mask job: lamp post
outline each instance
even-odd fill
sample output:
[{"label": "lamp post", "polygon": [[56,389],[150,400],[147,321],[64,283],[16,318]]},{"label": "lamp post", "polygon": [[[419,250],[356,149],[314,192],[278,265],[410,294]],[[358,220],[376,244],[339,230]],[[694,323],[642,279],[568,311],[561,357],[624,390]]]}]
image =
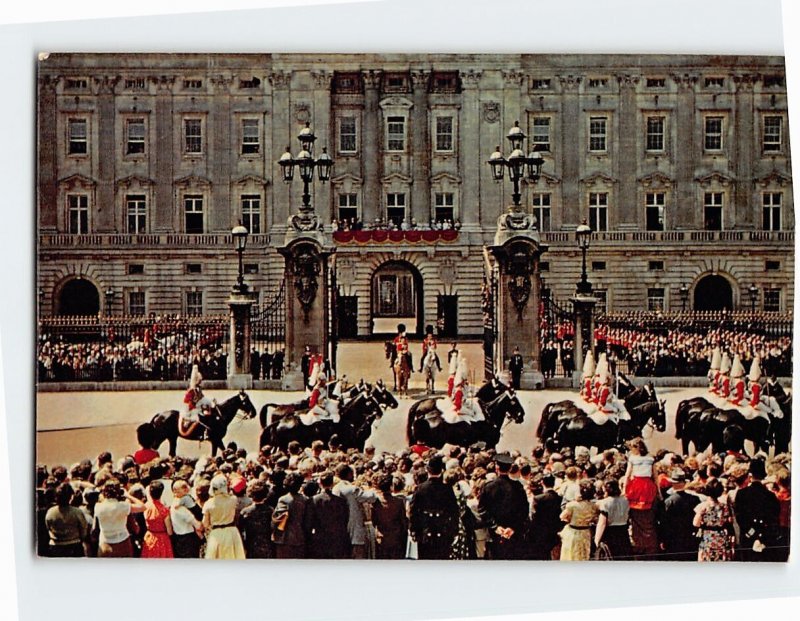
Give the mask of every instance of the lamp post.
[{"label": "lamp post", "polygon": [[243,272],[243,253],[246,248],[247,240],[249,232],[245,227],[240,224],[233,228],[231,232],[235,249],[238,255],[238,273],[237,282],[233,289],[238,292],[243,293],[247,292],[248,286],[244,283]]},{"label": "lamp post", "polygon": [[513,184],[512,204],[509,208],[510,212],[517,213],[521,211],[521,196],[519,184],[524,175],[531,181],[535,183],[540,177],[544,159],[540,151],[540,145],[533,145],[527,157],[523,150],[523,143],[526,136],[519,126],[519,121],[516,121],[514,127],[509,131],[507,138],[511,144],[511,152],[507,160],[503,155],[498,145],[487,162],[491,168],[493,179],[499,182],[504,178],[505,168],[509,169],[509,177]]},{"label": "lamp post", "polygon": [[686,312],[686,306],[688,301],[689,295],[689,288],[685,283],[680,286],[679,292],[682,306],[682,311]]},{"label": "lamp post", "polygon": [[304,231],[317,229],[317,219],[311,206],[310,186],[314,177],[314,169],[316,168],[319,181],[324,183],[330,179],[330,175],[334,160],[327,153],[327,149],[323,147],[321,155],[316,160],[313,156],[313,147],[316,137],[311,129],[308,122],[297,137],[301,144],[301,149],[295,158],[291,153],[291,148],[287,146],[286,151],[279,159],[278,163],[281,167],[283,181],[288,184],[293,181],[296,166],[304,186],[299,216],[292,225],[299,230]]},{"label": "lamp post", "polygon": [[587,253],[590,245],[592,230],[584,220],[576,229],[576,241],[578,246],[582,253],[582,264],[581,279],[577,286],[577,293],[580,295],[589,295],[592,291],[592,286],[587,277],[586,260]]},{"label": "lamp post", "polygon": [[755,309],[758,297],[758,289],[755,284],[751,284],[751,285],[748,289],[750,299],[751,307],[751,312],[755,312]]},{"label": "lamp post", "polygon": [[105,312],[106,316],[111,316],[112,312],[113,301],[116,294],[112,287],[108,287],[105,292]]}]

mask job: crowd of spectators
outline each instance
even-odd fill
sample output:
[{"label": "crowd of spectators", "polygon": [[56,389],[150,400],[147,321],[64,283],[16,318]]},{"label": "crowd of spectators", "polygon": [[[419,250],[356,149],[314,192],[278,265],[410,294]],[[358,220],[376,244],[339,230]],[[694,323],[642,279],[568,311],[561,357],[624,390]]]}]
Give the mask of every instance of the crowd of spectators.
[{"label": "crowd of spectators", "polygon": [[380,230],[405,231],[430,230],[460,230],[461,226],[460,220],[451,218],[433,219],[426,223],[418,223],[415,218],[397,221],[393,219],[389,219],[385,220],[378,216],[373,222],[365,224],[361,219],[356,217],[352,218],[332,219],[331,226],[333,232],[342,231]]},{"label": "crowd of spectators", "polygon": [[293,442],[285,453],[266,447],[252,455],[232,444],[217,458],[163,458],[146,447],[115,462],[108,452],[71,466],[37,467],[38,553],[43,556],[161,556],[217,558],[516,559],[557,560],[711,560],[776,561],[788,558],[791,465],[788,455],[749,457],[736,453],[687,457],[662,450],[650,456],[642,439],[634,440],[627,452],[609,450],[592,457],[584,448],[556,452],[539,445],[528,458],[517,453],[497,454],[479,444],[466,449],[449,445],[438,451],[418,444],[394,454],[381,454],[368,445],[363,452],[342,450],[335,436],[327,446],[318,441],[308,450]]}]

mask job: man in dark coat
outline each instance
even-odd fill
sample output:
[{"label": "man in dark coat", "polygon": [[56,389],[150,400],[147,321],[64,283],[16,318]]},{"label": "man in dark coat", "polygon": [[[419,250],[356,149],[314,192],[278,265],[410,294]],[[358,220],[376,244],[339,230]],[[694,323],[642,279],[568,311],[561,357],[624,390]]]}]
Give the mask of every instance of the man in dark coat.
[{"label": "man in dark coat", "polygon": [[301,359],[301,370],[303,377],[303,384],[304,388],[308,387],[311,368],[311,362],[312,354],[310,346],[306,345],[304,353]]},{"label": "man in dark coat", "polygon": [[524,360],[522,356],[519,352],[519,347],[514,347],[513,354],[509,362],[509,368],[512,378],[512,386],[515,390],[519,390],[520,388],[521,375],[524,367]]},{"label": "man in dark coat", "polygon": [[349,510],[347,500],[332,493],[334,482],[333,472],[327,471],[322,474],[319,481],[322,491],[313,497],[309,508],[310,515],[311,540],[308,558],[327,559],[341,559],[350,558],[351,546],[348,528]]},{"label": "man in dark coat", "polygon": [[664,554],[663,560],[676,561],[697,561],[698,547],[698,541],[693,524],[695,509],[700,502],[700,497],[684,490],[689,477],[682,468],[674,468],[668,476],[673,490],[667,496],[664,502],[658,504],[657,519],[657,527],[661,550]]},{"label": "man in dark coat", "polygon": [[412,536],[418,545],[418,559],[444,560],[449,558],[453,541],[458,531],[459,509],[453,488],[442,482],[444,467],[443,459],[438,455],[431,458],[427,465],[428,479],[418,487],[412,498],[410,506],[410,528]]},{"label": "man in dark coat", "polygon": [[736,560],[751,562],[766,561],[775,561],[776,550],[772,549],[777,531],[780,508],[780,504],[775,494],[765,487],[762,482],[766,475],[764,460],[754,458],[750,463],[749,475],[750,479],[748,486],[737,491],[734,502],[734,513],[739,527],[740,535],[739,547],[736,551]]},{"label": "man in dark coat", "polygon": [[534,560],[553,560],[552,551],[560,542],[559,533],[564,528],[560,516],[562,511],[561,506],[562,497],[554,491],[555,477],[551,474],[546,474],[542,479],[543,492],[533,497],[533,515],[528,539],[529,543],[530,558]]},{"label": "man in dark coat", "polygon": [[291,472],[286,476],[285,483],[287,493],[279,499],[273,515],[272,524],[272,540],[275,544],[276,558],[285,559],[305,558],[307,544],[309,540],[310,529],[308,505],[310,501],[299,492],[303,482],[303,478],[299,473]]},{"label": "man in dark coat", "polygon": [[574,371],[574,355],[572,341],[566,341],[562,344],[561,353],[561,360],[564,377],[571,377]]},{"label": "man in dark coat", "polygon": [[273,355],[272,362],[272,379],[281,379],[284,369],[285,349],[277,350]]},{"label": "man in dark coat", "polygon": [[272,355],[267,349],[261,354],[260,361],[261,369],[264,379],[267,380],[271,378]]},{"label": "man in dark coat", "polygon": [[507,454],[497,454],[495,460],[497,477],[486,484],[481,495],[478,507],[479,516],[486,527],[489,535],[487,550],[491,559],[500,560],[525,559],[525,545],[529,523],[529,505],[525,491],[520,482],[509,478],[509,472],[513,463],[512,457]]},{"label": "man in dark coat", "polygon": [[248,494],[254,503],[242,509],[239,523],[247,558],[272,558],[271,526],[273,507],[266,503],[267,496],[269,490],[265,482],[257,480],[252,483]]},{"label": "man in dark coat", "polygon": [[260,365],[260,355],[258,351],[252,346],[250,357],[250,370],[253,380],[256,381],[260,379],[261,370]]}]

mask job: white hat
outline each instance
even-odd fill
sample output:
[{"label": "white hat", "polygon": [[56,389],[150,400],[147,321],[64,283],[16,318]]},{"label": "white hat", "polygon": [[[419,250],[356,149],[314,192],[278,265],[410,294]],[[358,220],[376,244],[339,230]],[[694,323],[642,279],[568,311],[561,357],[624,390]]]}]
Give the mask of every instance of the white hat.
[{"label": "white hat", "polygon": [[454,385],[459,385],[467,379],[468,375],[468,367],[466,357],[459,355],[458,365],[454,381]]},{"label": "white hat", "polygon": [[458,355],[452,355],[450,357],[448,370],[450,375],[455,375],[458,368],[459,359],[458,361]]},{"label": "white hat", "polygon": [[213,496],[223,493],[228,493],[228,480],[224,474],[218,474],[211,479],[210,486],[210,495]]},{"label": "white hat", "polygon": [[720,370],[721,360],[721,352],[719,347],[715,347],[713,350],[710,368],[712,370]]},{"label": "white hat", "polygon": [[756,356],[753,360],[748,377],[751,382],[757,382],[761,379],[762,373],[761,368],[760,357]]},{"label": "white hat", "polygon": [[583,374],[586,378],[590,377],[594,374],[595,368],[595,363],[593,354],[591,349],[587,351],[586,358],[584,362],[583,369]]},{"label": "white hat", "polygon": [[201,374],[197,365],[193,365],[190,377],[190,389],[195,389],[202,380],[203,378]]},{"label": "white hat", "polygon": [[731,360],[727,352],[722,355],[722,359],[719,371],[724,374],[729,373],[731,369]]},{"label": "white hat", "polygon": [[601,381],[606,381],[609,372],[609,368],[606,353],[604,352],[599,355],[597,364],[594,375],[595,377],[599,377]]},{"label": "white hat", "polygon": [[744,377],[745,371],[740,358],[739,354],[736,354],[733,361],[731,369],[731,378],[737,378]]}]

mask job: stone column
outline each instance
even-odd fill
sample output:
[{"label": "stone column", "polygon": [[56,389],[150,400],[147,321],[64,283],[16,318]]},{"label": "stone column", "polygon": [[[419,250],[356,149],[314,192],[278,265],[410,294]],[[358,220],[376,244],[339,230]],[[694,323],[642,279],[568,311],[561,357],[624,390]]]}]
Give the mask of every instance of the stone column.
[{"label": "stone column", "polygon": [[482,75],[480,71],[470,70],[461,74],[463,91],[462,98],[463,106],[458,125],[458,155],[459,163],[458,170],[463,171],[459,206],[461,223],[467,225],[478,225],[480,218],[480,180],[482,175],[490,174],[489,168],[485,162],[489,156],[481,152],[480,141],[480,120],[481,116],[478,86]]},{"label": "stone column", "polygon": [[38,115],[38,197],[39,217],[38,221],[39,233],[57,233],[58,191],[57,172],[58,168],[57,145],[57,126],[58,108],[56,94],[56,89],[59,78],[44,74],[39,81]]},{"label": "stone column", "polygon": [[212,79],[214,90],[214,105],[210,106],[211,113],[208,122],[213,128],[213,143],[209,151],[209,166],[210,176],[213,180],[211,208],[208,219],[208,232],[228,231],[236,222],[235,214],[239,213],[238,197],[232,195],[231,181],[232,173],[232,159],[238,151],[237,140],[239,129],[233,126],[234,120],[231,115],[231,99],[230,92],[232,77],[220,74]]},{"label": "stone column", "polygon": [[115,168],[116,158],[114,88],[116,83],[116,78],[104,76],[96,79],[97,86],[98,124],[98,178],[94,219],[94,232],[103,233],[115,232]]},{"label": "stone column", "polygon": [[580,387],[580,380],[587,351],[591,350],[594,356],[594,322],[593,309],[598,300],[590,295],[579,294],[570,300],[573,304],[575,321],[574,355],[575,367],[572,380],[573,388]]},{"label": "stone column", "polygon": [[[322,149],[327,148],[328,155],[335,159],[335,124],[332,119],[331,112],[331,93],[332,73],[325,71],[311,71],[314,82],[313,101],[313,115],[311,121],[311,127],[317,137],[312,156],[318,158],[322,153]],[[311,203],[324,226],[329,227],[333,216],[330,183],[321,183],[316,180]]]},{"label": "stone column", "polygon": [[250,321],[251,309],[256,300],[256,294],[246,291],[239,291],[234,289],[228,301],[230,312],[230,342],[227,383],[229,389],[239,390],[244,389],[251,389],[253,385],[252,375],[250,371],[251,327]]},{"label": "stone column", "polygon": [[[277,161],[288,145],[293,155],[297,155],[299,147],[296,137],[292,135],[294,126],[291,121],[290,114],[289,88],[291,80],[291,72],[281,71],[276,71],[270,74],[269,79],[272,89],[272,113],[273,117],[272,130],[273,160],[270,164],[278,169]],[[272,201],[273,226],[280,228],[284,227],[291,212],[290,200],[291,196],[289,185],[283,182],[281,170],[277,170],[275,177],[276,181],[272,186]]]},{"label": "stone column", "polygon": [[[173,191],[174,171],[174,128],[172,89],[175,80],[174,76],[162,76],[156,80],[155,117],[155,129],[156,141],[154,148],[155,203],[151,211],[153,224],[152,229],[154,233],[165,233],[174,231],[174,216],[176,209],[175,199]],[[183,131],[179,126],[178,131]]]},{"label": "stone column", "polygon": [[737,228],[756,228],[755,211],[751,205],[753,172],[753,154],[757,152],[758,145],[754,141],[754,104],[753,87],[756,76],[746,74],[732,78],[736,86],[735,103],[735,138],[733,142],[731,169],[735,171],[736,178],[733,201],[735,212],[733,221],[737,224]]},{"label": "stone column", "polygon": [[379,103],[380,72],[372,71],[364,71],[363,75],[365,90],[365,104],[361,145],[360,151],[362,160],[364,184],[363,189],[362,221],[366,224],[371,224],[381,212],[381,190],[379,162],[383,142]]},{"label": "stone column", "polygon": [[561,166],[563,183],[562,190],[562,227],[575,228],[588,213],[584,216],[584,212],[580,188],[580,164],[583,160],[585,147],[581,142],[582,133],[578,130],[585,121],[584,115],[580,110],[580,98],[578,90],[582,78],[571,76],[561,76],[559,80],[561,88],[561,96],[563,127],[562,138],[560,149]]},{"label": "stone column", "polygon": [[686,74],[672,76],[678,87],[678,93],[676,109],[677,141],[675,147],[678,156],[674,157],[676,174],[676,194],[675,209],[677,213],[667,221],[672,222],[679,222],[684,224],[683,228],[703,229],[703,216],[702,209],[698,208],[695,188],[694,173],[699,155],[695,143],[695,95],[694,88],[697,80],[696,76]]},{"label": "stone column", "polygon": [[617,198],[617,228],[624,230],[635,230],[639,228],[640,215],[642,211],[637,204],[636,178],[638,157],[637,137],[640,133],[635,88],[639,80],[639,76],[623,75],[617,77],[620,89],[619,100],[619,139],[616,153],[619,184],[619,194]]},{"label": "stone column", "polygon": [[409,219],[415,218],[418,224],[428,223],[431,216],[431,188],[430,184],[431,170],[431,152],[432,148],[428,110],[428,86],[429,72],[416,71],[412,73],[413,93],[413,104],[410,127],[411,135],[412,173],[411,204]]}]

